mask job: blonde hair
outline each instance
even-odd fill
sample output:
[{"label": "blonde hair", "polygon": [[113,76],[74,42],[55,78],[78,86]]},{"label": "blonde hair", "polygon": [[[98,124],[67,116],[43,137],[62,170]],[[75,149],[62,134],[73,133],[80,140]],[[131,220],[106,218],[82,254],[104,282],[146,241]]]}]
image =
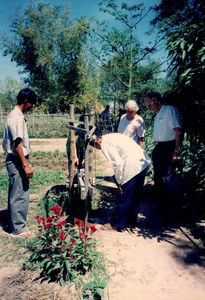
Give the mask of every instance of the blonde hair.
[{"label": "blonde hair", "polygon": [[129,110],[132,109],[136,111],[136,113],[139,109],[138,105],[137,104],[134,100],[128,100],[126,104],[125,105],[125,110]]}]

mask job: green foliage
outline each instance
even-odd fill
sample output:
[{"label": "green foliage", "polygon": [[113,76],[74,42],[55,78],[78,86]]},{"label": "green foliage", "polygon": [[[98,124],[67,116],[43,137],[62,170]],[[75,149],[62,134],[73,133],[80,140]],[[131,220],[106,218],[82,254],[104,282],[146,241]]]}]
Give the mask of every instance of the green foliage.
[{"label": "green foliage", "polygon": [[[4,50],[4,55],[11,55],[11,59],[17,63],[28,76],[25,82],[35,89],[39,97],[39,103],[41,103],[41,109],[52,112],[61,111],[67,111],[70,103],[75,103],[77,108],[82,109],[83,104],[76,101],[85,93],[89,97],[85,105],[92,105],[96,100],[96,85],[91,83],[89,66],[83,55],[83,47],[86,43],[89,25],[85,19],[83,19],[73,21],[69,19],[69,13],[68,9],[58,6],[52,6],[46,3],[36,1],[27,6],[23,14],[15,14],[10,27],[13,35],[2,38],[2,47]],[[82,70],[84,70],[84,76],[82,79]],[[87,103],[89,99],[92,103]],[[95,76],[92,76],[93,81]]]},{"label": "green foliage", "polygon": [[189,192],[197,189],[204,189],[205,187],[205,149],[203,144],[202,143],[197,145],[196,144],[192,144],[187,137],[186,135],[182,145],[182,153],[181,153],[183,160],[183,170],[185,178],[187,192]]},{"label": "green foliage", "polygon": [[117,24],[120,30],[113,26],[114,27],[109,28],[109,24],[105,22],[98,22],[93,31],[97,38],[101,45],[101,46],[98,52],[95,48],[90,50],[100,62],[101,66],[100,72],[101,78],[101,95],[100,95],[102,103],[106,99],[110,101],[117,101],[123,104],[131,97],[141,95],[146,89],[150,89],[157,83],[153,81],[153,72],[157,72],[159,68],[159,65],[149,60],[150,55],[155,52],[157,43],[149,47],[143,47],[139,42],[137,36],[137,26],[145,17],[149,13],[150,9],[146,9],[142,3],[138,3],[134,5],[130,5],[123,3],[120,4],[116,1],[110,0],[106,0],[99,3],[101,11],[111,16],[115,24]]},{"label": "green foliage", "polygon": [[2,170],[1,169],[0,176],[0,185],[2,189],[7,188],[8,188],[8,175],[6,171]]},{"label": "green foliage", "polygon": [[36,169],[35,171],[34,169],[34,174],[30,181],[31,183],[31,185],[48,185],[52,183],[59,184],[64,183],[65,181],[65,177],[63,173],[61,171],[57,170],[40,170]]},{"label": "green foliage", "polygon": [[3,108],[3,110],[8,111],[15,106],[17,102],[16,97],[18,93],[23,87],[17,80],[11,77],[8,77],[2,81],[0,81],[0,108]]},{"label": "green foliage", "polygon": [[70,204],[68,193],[68,190],[65,185],[58,185],[52,187],[41,200],[40,203],[40,207],[42,208],[42,212],[48,217],[49,216],[50,208],[54,206],[59,205],[62,209],[62,213],[66,212],[66,211]]},{"label": "green foliage", "polygon": [[[85,226],[83,221],[75,219],[75,227],[66,222],[67,217],[61,214],[61,207],[58,205],[50,208],[50,216],[46,218],[45,217],[35,216],[38,224],[38,232],[36,241],[29,259],[27,259],[26,267],[33,268],[38,268],[41,272],[39,278],[46,279],[57,282],[61,285],[64,285],[67,281],[71,282],[75,281],[80,275],[84,275],[89,272],[90,277],[90,282],[85,284],[83,288],[81,287],[84,282],[82,278],[77,282],[78,286],[82,288],[84,295],[88,295],[89,291],[94,294],[103,295],[103,289],[106,285],[105,270],[104,264],[102,264],[103,260],[100,253],[97,252],[97,245],[95,240],[92,236],[96,230],[95,226]],[[104,274],[103,278],[91,276],[93,268],[96,276],[96,268],[100,269],[99,274]]]},{"label": "green foliage", "polygon": [[160,32],[166,35],[167,49],[169,53],[170,62],[169,66],[170,72],[175,72],[176,79],[171,89],[175,91],[175,96],[172,103],[178,106],[182,114],[183,120],[183,130],[187,135],[185,145],[188,150],[185,154],[187,161],[187,172],[192,176],[196,171],[199,187],[204,179],[202,175],[204,171],[203,166],[201,149],[204,147],[205,141],[204,126],[205,128],[205,84],[205,43],[204,39],[205,33],[205,8],[203,0],[180,1],[176,0],[174,1],[162,0],[160,5],[156,8],[158,15],[153,22],[158,23]]}]

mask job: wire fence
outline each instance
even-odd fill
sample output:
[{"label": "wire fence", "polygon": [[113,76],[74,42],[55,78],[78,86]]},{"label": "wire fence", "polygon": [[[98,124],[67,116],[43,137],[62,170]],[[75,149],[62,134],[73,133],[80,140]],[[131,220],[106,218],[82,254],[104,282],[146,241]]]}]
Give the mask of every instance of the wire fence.
[{"label": "wire fence", "polygon": [[[30,138],[66,138],[68,135],[68,127],[67,129],[68,121],[68,115],[66,114],[44,114],[27,113],[25,116],[27,123],[29,135]],[[6,113],[1,110],[0,111],[0,138],[3,138],[3,136],[5,125],[6,120],[8,113]]]}]

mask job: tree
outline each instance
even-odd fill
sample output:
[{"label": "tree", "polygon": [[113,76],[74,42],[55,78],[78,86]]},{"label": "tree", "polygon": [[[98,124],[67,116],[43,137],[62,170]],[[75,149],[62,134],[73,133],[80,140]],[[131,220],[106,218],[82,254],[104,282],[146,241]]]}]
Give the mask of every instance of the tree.
[{"label": "tree", "polygon": [[9,110],[15,106],[17,102],[16,97],[18,93],[23,87],[17,80],[11,77],[7,77],[2,81],[0,83],[0,107],[1,107],[5,110]]},{"label": "tree", "polygon": [[176,79],[172,87],[175,95],[171,104],[176,104],[181,110],[183,118],[183,127],[187,137],[185,144],[184,155],[185,168],[184,169],[190,179],[190,185],[194,190],[194,187],[204,187],[205,175],[204,151],[205,137],[204,129],[205,127],[205,84],[205,30],[205,6],[203,0],[173,0],[175,1],[162,0],[160,5],[155,8],[158,13],[157,17],[153,20],[153,24],[158,24],[160,31],[166,35],[166,42],[170,60],[169,65],[170,75],[175,71]]},{"label": "tree", "polygon": [[177,101],[179,103],[173,103],[178,105],[183,113],[184,119],[184,128],[194,143],[204,141],[205,135],[203,129],[205,125],[204,119],[205,111],[205,97],[204,99],[205,89],[204,85],[205,79],[205,29],[204,25],[205,21],[205,8],[203,0],[186,0],[174,1],[162,0],[161,4],[156,9],[158,16],[153,20],[153,24],[158,24],[160,31],[166,34],[167,45],[170,61],[169,66],[170,74],[174,72],[176,73],[176,79],[172,89],[178,94]]},{"label": "tree", "polygon": [[[45,109],[49,109],[50,112],[55,112],[59,110],[64,111],[68,110],[68,105],[76,99],[80,99],[76,95],[79,91],[79,65],[83,65],[83,47],[86,42],[89,25],[85,19],[81,19],[73,21],[69,19],[69,10],[58,6],[52,7],[51,5],[43,3],[33,3],[26,8],[23,16],[16,14],[11,24],[11,30],[13,34],[13,38],[4,38],[2,46],[4,50],[4,55],[11,55],[11,59],[16,61],[17,65],[22,67],[22,73],[26,73],[28,76],[25,82],[34,88],[40,97],[41,101],[41,106]],[[89,75],[89,67],[85,64],[86,71]],[[90,89],[90,96],[94,92]],[[96,97],[92,98],[96,101]]]},{"label": "tree", "polygon": [[[138,86],[139,81],[137,80],[138,76],[136,74],[141,70],[146,68],[145,60],[149,66],[152,66],[148,60],[149,56],[155,52],[157,46],[160,42],[160,40],[156,39],[152,46],[146,47],[141,46],[136,36],[137,26],[146,16],[150,12],[151,8],[146,10],[143,4],[129,5],[123,2],[120,7],[119,7],[114,0],[106,0],[99,2],[100,10],[111,15],[120,29],[116,29],[115,27],[109,28],[108,24],[104,22],[97,22],[97,27],[93,28],[93,31],[101,45],[99,51],[95,49],[91,49],[91,51],[99,60],[104,75],[109,73],[111,74],[107,77],[112,79],[113,92],[115,92],[116,86],[119,90],[124,103],[129,98],[133,97]],[[150,68],[149,73],[151,74],[154,71]],[[155,73],[157,69],[155,64],[154,69]],[[143,82],[147,80],[148,73]],[[140,80],[143,80],[142,76]]]}]

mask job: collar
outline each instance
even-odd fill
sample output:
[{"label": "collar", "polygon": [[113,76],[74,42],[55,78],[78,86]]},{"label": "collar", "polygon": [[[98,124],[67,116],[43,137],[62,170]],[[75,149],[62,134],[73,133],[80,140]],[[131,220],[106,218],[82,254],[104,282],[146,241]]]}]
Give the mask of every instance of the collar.
[{"label": "collar", "polygon": [[23,118],[24,118],[25,121],[27,121],[27,120],[24,115],[20,108],[17,106],[16,105],[14,109],[17,114]]}]

